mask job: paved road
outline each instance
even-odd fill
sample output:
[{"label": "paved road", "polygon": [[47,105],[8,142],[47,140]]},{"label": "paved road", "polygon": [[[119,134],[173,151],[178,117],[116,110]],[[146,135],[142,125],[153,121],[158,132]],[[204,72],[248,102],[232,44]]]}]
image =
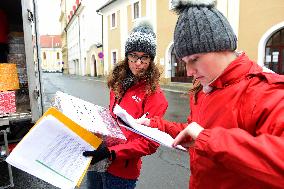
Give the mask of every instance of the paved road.
[{"label": "paved road", "polygon": [[[156,153],[150,156],[143,157],[143,167],[141,171],[141,175],[138,182],[137,189],[184,189],[188,188],[189,167],[188,160],[188,156],[186,153],[175,150],[171,150],[161,146]],[[62,91],[98,105],[107,107],[109,99],[107,86],[103,81],[95,80],[94,78],[65,75],[58,73],[46,73],[43,75],[44,89],[44,97],[45,109],[47,109],[50,105],[51,100],[57,90]],[[183,94],[165,91],[165,94],[169,103],[169,107],[166,113],[165,118],[172,121],[185,121],[188,113],[188,96]],[[20,189],[28,188],[35,189],[48,188],[53,189],[54,187],[21,171],[14,169],[14,175],[16,187]],[[85,189],[85,179],[80,188]]]}]

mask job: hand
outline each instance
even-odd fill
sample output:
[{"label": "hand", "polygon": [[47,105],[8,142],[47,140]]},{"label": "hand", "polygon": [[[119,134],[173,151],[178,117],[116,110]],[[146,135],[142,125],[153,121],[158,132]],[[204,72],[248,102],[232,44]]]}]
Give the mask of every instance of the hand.
[{"label": "hand", "polygon": [[136,119],[136,123],[141,124],[146,126],[150,126],[150,119],[149,119],[145,117],[141,117],[141,118]]},{"label": "hand", "polygon": [[197,138],[200,133],[200,132],[204,130],[204,128],[200,126],[200,125],[195,122],[193,122],[189,124],[184,130],[180,132],[174,140],[173,145],[173,147],[176,147],[178,145],[182,145],[184,147],[189,147],[192,143],[192,141],[188,138],[191,137],[194,141]]},{"label": "hand", "polygon": [[83,156],[91,156],[93,157],[91,163],[92,165],[104,159],[111,159],[113,161],[115,158],[115,153],[114,151],[110,151],[103,143],[96,149],[98,150],[91,151],[87,151],[83,152]]}]

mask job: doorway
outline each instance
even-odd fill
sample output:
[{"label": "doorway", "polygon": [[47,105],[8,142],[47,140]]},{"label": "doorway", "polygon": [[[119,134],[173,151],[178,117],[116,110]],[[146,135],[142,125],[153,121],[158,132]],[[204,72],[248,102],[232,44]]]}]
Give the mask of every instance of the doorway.
[{"label": "doorway", "polygon": [[94,57],[94,63],[93,61],[94,67],[94,77],[97,77],[97,70],[96,63],[96,59]]},{"label": "doorway", "polygon": [[172,48],[171,53],[171,82],[181,82],[188,83],[192,82],[192,77],[188,77],[187,75],[186,68],[185,64],[178,60],[174,51],[174,48]]}]

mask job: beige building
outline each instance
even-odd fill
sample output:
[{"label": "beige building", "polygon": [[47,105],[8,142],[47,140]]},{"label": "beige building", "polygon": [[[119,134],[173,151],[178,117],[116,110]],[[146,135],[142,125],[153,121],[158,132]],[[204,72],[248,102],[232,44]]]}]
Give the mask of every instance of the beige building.
[{"label": "beige building", "polygon": [[240,0],[239,6],[240,8],[239,20],[238,41],[239,48],[245,51],[253,60],[257,61],[259,65],[264,65],[269,68],[278,73],[284,74],[284,7],[284,0],[262,0],[264,1],[250,0],[251,1]]},{"label": "beige building", "polygon": [[[147,17],[151,19],[153,23],[154,29],[157,35],[157,54],[155,61],[158,65],[162,73],[162,82],[188,82],[191,80],[186,77],[185,67],[177,61],[173,52],[173,33],[175,25],[177,19],[177,15],[171,11],[171,0],[110,0],[98,10],[103,16],[103,41],[104,63],[104,75],[108,74],[115,64],[120,60],[124,58],[124,45],[127,37],[132,28],[135,21],[141,17]],[[284,74],[284,0],[264,0],[260,2],[256,0],[252,0],[248,1],[244,0],[217,0],[217,7],[228,19],[232,26],[238,38],[238,49],[246,52],[252,60],[255,60],[258,64],[266,66],[278,73]]]},{"label": "beige building", "polygon": [[61,39],[59,35],[42,35],[41,37],[40,35],[41,58],[42,62],[41,67],[42,71],[47,72],[61,72],[62,70],[63,65],[62,58]]},{"label": "beige building", "polygon": [[66,0],[61,0],[61,5],[60,3],[61,8],[61,12],[60,14],[59,21],[61,24],[61,34],[62,48],[62,59],[63,63],[64,73],[68,73],[68,59],[67,42],[67,38],[65,28],[67,24],[67,15],[66,13],[67,9],[66,4]]}]

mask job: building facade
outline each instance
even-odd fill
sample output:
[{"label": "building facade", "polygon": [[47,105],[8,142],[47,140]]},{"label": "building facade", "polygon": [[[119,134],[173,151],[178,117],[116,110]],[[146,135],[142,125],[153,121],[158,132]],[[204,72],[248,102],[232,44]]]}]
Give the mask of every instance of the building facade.
[{"label": "building facade", "polygon": [[61,24],[61,33],[62,51],[63,69],[65,74],[68,74],[68,55],[67,42],[67,38],[65,28],[67,24],[66,7],[66,0],[61,0],[61,5],[60,3],[61,8],[61,12],[60,14],[59,21]]},{"label": "building facade", "polygon": [[42,62],[41,67],[41,68],[43,72],[60,72],[62,71],[63,63],[62,55],[61,42],[61,36],[59,35],[43,35],[41,36],[40,37],[41,57]]},{"label": "building facade", "polygon": [[[102,16],[96,13],[96,9],[103,4],[104,0],[75,0],[71,1],[65,1],[65,10],[63,10],[66,17],[66,24],[64,28],[64,32],[66,33],[66,39],[67,43],[66,47],[68,56],[67,57],[68,66],[66,68],[70,74],[95,76],[95,77],[103,75],[103,69],[104,65],[102,56],[98,56],[102,54]],[[63,3],[60,4],[63,6]]]},{"label": "building facade", "polygon": [[252,0],[250,1],[240,0],[239,5],[240,9],[239,20],[239,26],[238,35],[239,39],[238,44],[240,49],[244,50],[251,58],[259,63],[257,64],[263,65],[280,74],[284,74],[284,7],[284,1],[280,0],[271,0],[273,1],[266,0],[262,1]]},{"label": "building facade", "polygon": [[[162,73],[162,82],[191,82],[190,78],[186,77],[186,71],[184,65],[178,62],[173,51],[173,34],[177,16],[171,9],[171,0],[110,0],[98,10],[103,16],[103,32],[104,66],[104,74],[107,75],[116,63],[120,60],[124,58],[124,45],[127,37],[137,18],[148,17],[153,22],[154,30],[157,35],[157,54],[155,61],[158,65]],[[238,50],[243,50],[254,60],[260,65],[265,66],[280,74],[284,74],[284,30],[283,32],[284,24],[284,1],[280,0],[265,0],[260,2],[256,0],[247,1],[243,0],[217,0],[217,8],[227,17],[235,32],[238,38]]]}]

